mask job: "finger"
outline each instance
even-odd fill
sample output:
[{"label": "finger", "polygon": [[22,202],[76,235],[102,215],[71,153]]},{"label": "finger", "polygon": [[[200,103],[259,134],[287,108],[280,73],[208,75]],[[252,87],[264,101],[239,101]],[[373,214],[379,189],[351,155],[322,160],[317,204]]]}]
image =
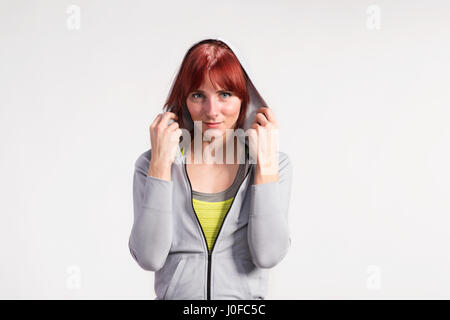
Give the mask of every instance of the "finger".
[{"label": "finger", "polygon": [[173,132],[170,136],[170,141],[174,141],[181,142],[179,141],[182,134],[182,130],[178,128],[173,131]]},{"label": "finger", "polygon": [[168,111],[163,114],[161,119],[158,125],[158,126],[162,126],[164,128],[168,127],[168,123],[170,119],[173,119],[178,120],[178,116],[174,113],[172,112],[168,112]]},{"label": "finger", "polygon": [[263,127],[267,125],[269,121],[268,120],[266,117],[263,113],[257,113],[256,118],[255,116],[255,120]]},{"label": "finger", "polygon": [[179,126],[178,122],[174,121],[173,123],[169,125],[167,130],[170,132],[172,132],[178,129],[179,127]]},{"label": "finger", "polygon": [[262,107],[258,109],[259,111],[259,112],[263,113],[269,122],[271,122],[276,123],[276,119],[275,117],[272,109],[268,107]]}]

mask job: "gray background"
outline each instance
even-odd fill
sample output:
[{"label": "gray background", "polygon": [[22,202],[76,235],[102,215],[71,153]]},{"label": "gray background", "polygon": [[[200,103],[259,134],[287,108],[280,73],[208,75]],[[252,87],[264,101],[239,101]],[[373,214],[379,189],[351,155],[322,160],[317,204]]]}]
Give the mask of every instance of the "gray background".
[{"label": "gray background", "polygon": [[[132,259],[127,246],[132,223],[132,179],[135,159],[150,147],[148,127],[162,107],[175,74],[188,47],[204,38],[220,36],[236,45],[250,65],[256,85],[275,113],[280,125],[280,149],[290,155],[295,169],[289,220],[293,244],[287,257],[271,271],[269,299],[343,299],[450,298],[449,216],[450,208],[450,115],[449,106],[450,6],[447,1],[192,1],[0,1],[0,6],[0,220],[0,298],[63,299],[153,299],[153,273],[142,270]],[[80,9],[78,23],[71,4]]]}]

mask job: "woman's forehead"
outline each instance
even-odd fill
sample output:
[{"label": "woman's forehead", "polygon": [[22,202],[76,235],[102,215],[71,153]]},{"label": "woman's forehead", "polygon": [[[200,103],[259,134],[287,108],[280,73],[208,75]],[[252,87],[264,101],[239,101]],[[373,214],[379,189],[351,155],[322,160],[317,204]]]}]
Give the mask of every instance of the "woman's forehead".
[{"label": "woman's forehead", "polygon": [[209,78],[210,77],[205,77],[208,78],[203,80],[203,81],[197,89],[196,91],[204,91],[202,92],[211,91],[217,91],[226,90],[226,89],[222,87],[217,83],[215,83],[215,86]]}]

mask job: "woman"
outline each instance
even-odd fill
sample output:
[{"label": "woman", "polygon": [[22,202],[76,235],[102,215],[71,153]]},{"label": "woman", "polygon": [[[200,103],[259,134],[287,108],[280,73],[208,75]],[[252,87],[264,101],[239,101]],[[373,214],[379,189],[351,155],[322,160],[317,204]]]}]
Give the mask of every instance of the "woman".
[{"label": "woman", "polygon": [[[197,43],[188,50],[173,84],[165,106],[165,112],[156,117],[150,127],[151,149],[140,155],[136,162],[133,184],[134,208],[134,221],[129,241],[130,253],[143,270],[155,271],[155,285],[156,299],[266,299],[269,270],[282,260],[290,247],[288,213],[292,174],[292,167],[288,155],[277,150],[277,143],[273,138],[278,126],[272,109],[268,108],[233,51],[223,40],[209,39]],[[238,144],[229,132],[245,131],[249,140],[237,135]],[[209,157],[216,161],[203,161]],[[200,148],[200,160],[196,155]]]}]

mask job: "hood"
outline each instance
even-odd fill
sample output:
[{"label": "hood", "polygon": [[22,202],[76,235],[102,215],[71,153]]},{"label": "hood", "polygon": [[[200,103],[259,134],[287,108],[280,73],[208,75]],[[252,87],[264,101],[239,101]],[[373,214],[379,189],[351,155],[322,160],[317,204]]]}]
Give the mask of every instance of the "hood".
[{"label": "hood", "polygon": [[[261,107],[268,107],[268,105],[256,88],[254,84],[254,79],[251,68],[243,55],[242,56],[237,47],[237,46],[226,40],[220,37],[215,37],[213,38],[223,42],[228,45],[235,55],[239,61],[244,72],[247,76],[249,80],[247,83],[247,87],[249,94],[249,102],[244,119],[243,128],[245,132],[250,128],[254,121],[256,114],[257,109]],[[183,110],[183,120],[187,129],[192,130],[194,126],[193,121],[186,107]],[[176,76],[175,74],[169,93],[168,92],[168,98],[173,88]],[[168,105],[163,111],[164,112],[168,111],[169,107]],[[248,140],[246,137],[246,144],[248,144]],[[192,46],[199,41],[197,41],[191,45]],[[173,122],[173,119],[169,123]]]}]

